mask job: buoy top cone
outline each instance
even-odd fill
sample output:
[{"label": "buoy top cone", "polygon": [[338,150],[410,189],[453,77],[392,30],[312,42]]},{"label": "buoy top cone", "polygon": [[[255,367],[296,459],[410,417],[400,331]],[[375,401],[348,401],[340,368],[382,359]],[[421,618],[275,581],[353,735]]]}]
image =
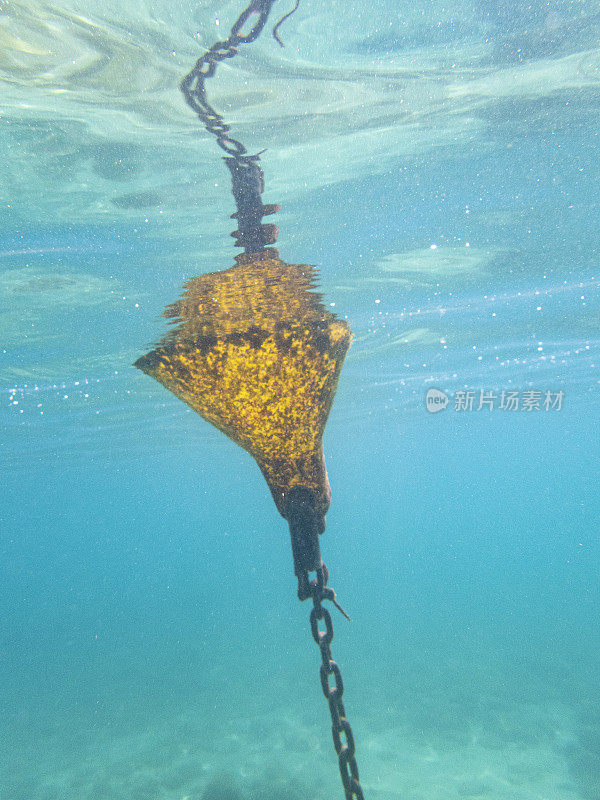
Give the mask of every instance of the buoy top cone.
[{"label": "buoy top cone", "polygon": [[323,454],[322,437],[336,391],[340,371],[351,340],[350,326],[325,308],[314,288],[314,268],[307,265],[290,265],[280,260],[277,249],[236,256],[237,265],[224,271],[207,274],[190,280],[181,299],[164,311],[177,324],[152,351],[138,360],[134,365],[150,375],[252,455],[262,471],[280,513],[287,518],[286,498],[294,487],[303,487],[313,494],[315,512],[324,517],[330,503],[330,490]]}]

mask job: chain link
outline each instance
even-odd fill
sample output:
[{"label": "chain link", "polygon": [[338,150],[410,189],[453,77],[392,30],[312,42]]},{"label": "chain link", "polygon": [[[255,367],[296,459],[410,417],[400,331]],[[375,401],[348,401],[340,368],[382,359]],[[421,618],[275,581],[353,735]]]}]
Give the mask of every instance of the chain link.
[{"label": "chain link", "polygon": [[[259,160],[259,155],[249,155],[243,144],[229,135],[230,127],[223,118],[209,103],[206,96],[205,80],[213,76],[219,62],[233,57],[238,53],[239,45],[253,42],[260,34],[268,18],[272,6],[275,0],[252,0],[249,6],[243,11],[234,24],[227,39],[216,43],[198,59],[194,67],[182,81],[180,87],[187,103],[196,113],[208,132],[215,136],[219,145],[229,156],[246,165]],[[257,17],[247,34],[241,32],[245,25],[253,16]]]},{"label": "chain link", "polygon": [[[359,773],[355,753],[355,744],[351,726],[347,719],[342,699],[344,687],[340,669],[337,663],[333,660],[330,646],[334,635],[332,618],[329,612],[322,604],[323,599],[334,600],[335,594],[332,589],[326,587],[327,571],[324,564],[316,571],[317,579],[309,583],[306,575],[304,585],[308,584],[313,603],[310,615],[311,633],[320,650],[322,663],[320,669],[320,676],[323,693],[328,703],[332,724],[332,735],[335,749],[338,756],[340,773],[345,793],[346,800],[364,800],[364,795],[359,780]],[[324,621],[324,630],[319,629],[319,621]],[[329,682],[333,675],[333,683]]]},{"label": "chain link", "polygon": [[[279,228],[274,224],[264,225],[261,221],[264,216],[280,211],[280,206],[272,204],[264,206],[260,197],[264,190],[264,177],[259,162],[261,153],[250,155],[241,142],[229,135],[230,127],[221,115],[210,104],[207,99],[205,81],[214,75],[219,63],[236,55],[240,45],[253,42],[260,34],[267,21],[274,0],[252,0],[234,24],[227,39],[213,44],[197,61],[194,67],[182,81],[180,88],[188,105],[193,109],[208,132],[215,136],[218,144],[226,154],[224,160],[231,174],[233,192],[237,210],[233,216],[238,220],[238,229],[231,234],[236,240],[236,246],[243,247],[246,253],[255,253],[264,250],[266,246],[276,242]],[[283,18],[272,33],[281,45],[275,31]]]}]

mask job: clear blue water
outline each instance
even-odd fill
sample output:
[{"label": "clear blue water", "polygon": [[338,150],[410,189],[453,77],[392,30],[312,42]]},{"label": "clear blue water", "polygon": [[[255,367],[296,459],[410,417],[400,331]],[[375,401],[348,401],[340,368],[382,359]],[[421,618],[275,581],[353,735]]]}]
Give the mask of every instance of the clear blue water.
[{"label": "clear blue water", "polygon": [[[324,441],[333,499],[322,547],[334,587],[353,622],[335,614],[334,655],[342,667],[365,797],[381,800],[596,800],[600,797],[599,598],[599,439],[598,112],[600,7],[597,2],[407,4],[305,1],[281,29],[285,50],[265,34],[221,69],[208,91],[251,152],[264,148],[265,202],[281,202],[279,248],[284,261],[317,264],[324,300],[355,332]],[[233,265],[231,192],[219,152],[180,99],[177,84],[203,49],[227,32],[242,8],[238,3],[134,4],[69,0],[40,6],[26,1],[0,4],[0,150],[6,175],[0,190],[0,525],[0,738],[0,800],[320,800],[342,796],[306,605],[298,603],[287,530],[252,459],[130,364],[166,331],[161,312],[189,277]],[[541,391],[540,410],[501,410],[501,392]],[[448,394],[448,408],[428,414],[424,395],[432,387]],[[460,391],[473,391],[473,411],[454,410]],[[563,394],[562,408],[543,410],[547,391]],[[495,393],[494,408],[477,410],[481,391]]]}]

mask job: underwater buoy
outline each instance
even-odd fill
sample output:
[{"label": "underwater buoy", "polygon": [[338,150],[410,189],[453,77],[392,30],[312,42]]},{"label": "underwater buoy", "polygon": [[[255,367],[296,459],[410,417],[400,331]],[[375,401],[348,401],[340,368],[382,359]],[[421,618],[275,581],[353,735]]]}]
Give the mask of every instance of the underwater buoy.
[{"label": "underwater buoy", "polygon": [[322,437],[335,394],[341,368],[351,340],[350,326],[325,308],[313,288],[314,267],[281,262],[277,249],[270,249],[236,257],[236,267],[191,279],[185,286],[185,295],[164,312],[177,323],[177,328],[166,335],[155,349],[138,360],[134,365],[157,380],[200,415],[252,455],[261,469],[279,511],[287,519],[290,513],[289,499],[291,488],[302,487],[313,494],[314,512],[323,517],[329,507],[330,491],[323,454]]},{"label": "underwater buoy", "polygon": [[[341,369],[352,338],[349,326],[324,306],[315,288],[314,266],[284,263],[274,247],[279,231],[275,224],[263,224],[262,218],[280,210],[279,205],[263,205],[264,177],[259,162],[261,154],[249,155],[242,143],[230,137],[228,125],[207,101],[205,85],[221,60],[235,56],[239,46],[256,40],[266,22],[274,0],[252,0],[233,26],[227,40],[216,42],[198,61],[180,85],[186,101],[226,154],[224,160],[231,174],[238,229],[232,235],[243,250],[234,267],[192,278],[185,286],[183,296],[163,312],[175,325],[151,351],[136,361],[135,366],[152,377],[253,456],[265,478],[279,512],[288,521],[299,600],[312,599],[311,633],[321,653],[320,680],[332,721],[332,735],[346,800],[364,800],[355,754],[355,742],[342,699],[344,689],[340,669],[332,657],[333,622],[323,601],[330,601],[347,617],[328,582],[328,571],[321,557],[319,536],[323,533],[331,496],[321,440],[333,402]],[[281,45],[277,30],[289,13],[276,24],[272,34]],[[241,31],[250,22],[250,31]]]}]

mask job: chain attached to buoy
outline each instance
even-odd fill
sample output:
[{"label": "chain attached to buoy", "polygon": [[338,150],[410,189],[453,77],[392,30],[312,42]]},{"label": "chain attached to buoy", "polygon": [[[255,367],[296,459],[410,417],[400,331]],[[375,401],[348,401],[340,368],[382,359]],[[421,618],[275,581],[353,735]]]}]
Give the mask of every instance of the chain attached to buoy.
[{"label": "chain attached to buoy", "polygon": [[[329,706],[334,746],[338,756],[340,773],[347,800],[364,800],[355,753],[355,744],[352,730],[347,718],[342,698],[344,689],[340,668],[333,659],[330,646],[333,638],[333,624],[330,613],[322,604],[326,600],[331,602],[346,618],[351,619],[337,602],[335,590],[327,586],[329,577],[327,568],[321,558],[319,539],[325,528],[325,518],[317,512],[313,494],[304,488],[297,486],[287,494],[285,512],[289,523],[295,572],[298,582],[298,596],[301,601],[311,598],[313,602],[310,618],[311,633],[321,652],[320,676],[322,689]],[[325,630],[319,630],[319,620],[324,620]],[[309,573],[315,571],[316,578],[309,580]],[[330,675],[335,683],[330,686]]]},{"label": "chain attached to buoy", "polygon": [[[347,718],[342,698],[344,689],[341,672],[337,663],[333,660],[330,646],[334,635],[332,619],[328,610],[322,604],[323,600],[332,600],[338,609],[342,610],[335,600],[335,592],[327,586],[328,574],[326,564],[322,563],[316,571],[316,578],[308,584],[313,602],[313,607],[310,613],[310,623],[312,636],[320,650],[322,662],[320,669],[321,686],[329,707],[332,724],[332,736],[339,763],[339,768],[345,794],[346,800],[364,800],[363,791],[359,781],[359,772],[355,752],[355,744],[352,729]],[[324,622],[325,630],[319,630],[319,620]],[[333,676],[333,685],[330,684],[330,676]]]},{"label": "chain attached to buoy", "polygon": [[[181,83],[180,88],[188,105],[195,111],[208,132],[215,136],[218,144],[227,154],[224,160],[231,174],[233,190],[237,211],[232,217],[238,219],[238,229],[231,234],[236,240],[236,246],[244,247],[246,253],[259,252],[277,240],[278,228],[275,224],[261,225],[262,217],[278,212],[281,207],[275,204],[263,205],[260,196],[264,189],[264,175],[259,163],[261,153],[250,155],[243,144],[229,135],[230,127],[221,115],[209,104],[206,94],[205,80],[213,76],[219,62],[236,56],[240,45],[253,42],[260,34],[268,18],[274,0],[253,0],[233,24],[228,39],[213,44],[197,61],[194,67]],[[273,37],[281,44],[276,31],[288,14],[275,25]],[[254,22],[245,35],[242,30],[248,22]]]},{"label": "chain attached to buoy", "polygon": [[[247,155],[247,151],[242,143],[228,136],[230,126],[226,124],[222,116],[212,108],[206,97],[205,80],[213,76],[218,63],[237,54],[239,45],[253,42],[260,34],[268,18],[272,6],[275,0],[252,0],[248,7],[242,12],[232,27],[227,40],[215,42],[197,61],[194,67],[182,81],[180,87],[187,103],[197,114],[208,131],[216,136],[218,144],[229,156],[242,161],[252,162],[259,160],[259,155]],[[243,27],[252,17],[257,17],[253,25],[245,35],[241,33]]]}]

